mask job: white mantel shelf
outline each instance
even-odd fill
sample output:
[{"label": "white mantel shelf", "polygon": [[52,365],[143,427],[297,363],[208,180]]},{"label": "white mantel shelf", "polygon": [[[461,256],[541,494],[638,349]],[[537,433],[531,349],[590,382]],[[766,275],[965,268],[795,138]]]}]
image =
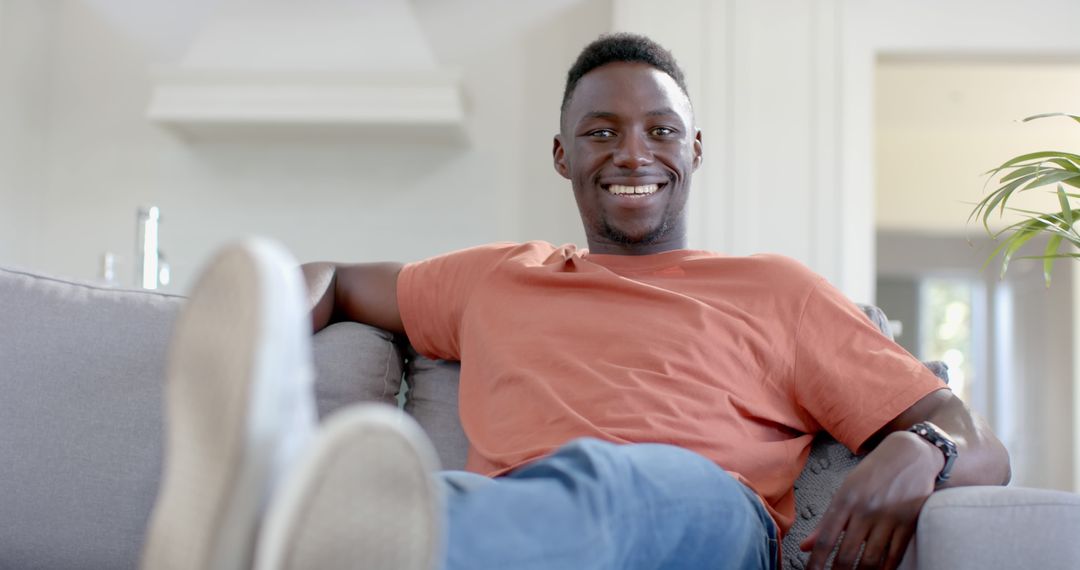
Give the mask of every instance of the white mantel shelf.
[{"label": "white mantel shelf", "polygon": [[154,69],[154,86],[147,112],[148,119],[186,134],[202,138],[241,137],[249,136],[333,133],[364,137],[392,135],[436,141],[462,140],[465,116],[458,72],[442,69],[387,73],[334,71],[305,71],[196,69],[175,67]]}]

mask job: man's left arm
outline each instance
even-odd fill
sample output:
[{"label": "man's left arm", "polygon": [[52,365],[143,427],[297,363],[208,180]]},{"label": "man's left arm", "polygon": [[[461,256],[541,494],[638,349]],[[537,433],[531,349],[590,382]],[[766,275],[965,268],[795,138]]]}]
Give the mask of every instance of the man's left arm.
[{"label": "man's left arm", "polygon": [[[973,485],[1005,485],[1011,477],[1008,453],[983,420],[977,417],[947,388],[929,394],[902,413],[868,440],[864,447],[872,450],[849,475],[834,496],[829,508],[816,529],[801,545],[804,550],[812,550],[807,569],[821,570],[839,541],[840,547],[834,564],[835,568],[851,568],[858,559],[860,568],[897,568],[914,533],[920,510],[927,499],[937,488]],[[955,442],[958,454],[949,479],[939,487],[934,484],[946,461],[943,452],[921,436],[906,430],[921,421],[929,421],[945,431]]]}]

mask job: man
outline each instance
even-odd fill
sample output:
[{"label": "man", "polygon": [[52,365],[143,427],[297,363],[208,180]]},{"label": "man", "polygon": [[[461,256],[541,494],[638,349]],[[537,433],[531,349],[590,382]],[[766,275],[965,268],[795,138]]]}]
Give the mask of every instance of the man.
[{"label": "man", "polygon": [[[314,330],[338,320],[360,321],[403,335],[425,356],[462,361],[459,412],[470,443],[467,473],[441,473],[428,480],[431,450],[415,426],[384,410],[349,413],[317,434],[314,450],[274,499],[260,542],[260,564],[266,567],[487,568],[775,568],[778,541],[794,517],[793,488],[815,433],[824,429],[854,450],[870,451],[838,491],[827,514],[803,547],[811,552],[809,568],[820,568],[837,547],[836,567],[895,568],[909,543],[921,505],[937,487],[1008,482],[1008,456],[999,441],[921,364],[883,336],[836,289],[797,263],[778,256],[731,257],[686,249],[685,207],[692,176],[702,161],[702,142],[681,72],[669,52],[644,37],[623,34],[603,37],[586,47],[569,73],[553,155],[555,170],[571,182],[590,248],[533,243],[481,246],[412,264],[304,265]],[[170,528],[226,567],[246,563],[205,529],[230,528],[243,543],[254,524],[189,514],[180,480],[202,472],[214,490],[200,508],[210,510],[238,492],[221,481],[243,480],[251,461],[236,459],[248,446],[189,438],[176,445],[226,457],[227,468],[197,455],[167,460],[167,473],[147,552],[146,565],[170,558]],[[225,320],[239,299],[210,301],[240,277],[227,268],[250,265],[247,281],[266,282],[275,254],[257,255],[258,247],[228,253],[196,288],[190,312]],[[206,377],[242,377],[238,411],[254,415],[261,390],[277,381],[279,394],[304,392],[282,376],[303,377],[303,349],[293,341],[258,354],[283,357],[285,374],[271,382],[261,372],[196,369]],[[183,361],[205,362],[220,342],[199,331],[217,327],[192,316],[187,349],[179,332],[170,379],[200,375],[183,371]],[[300,426],[274,436],[264,461],[289,448],[285,435],[311,432],[309,404],[263,418],[267,424]],[[244,339],[274,323],[251,317],[249,329],[223,334]],[[266,314],[273,302],[262,301],[247,313]],[[251,505],[240,505],[246,521],[258,520]],[[268,484],[253,476],[251,487]]]}]

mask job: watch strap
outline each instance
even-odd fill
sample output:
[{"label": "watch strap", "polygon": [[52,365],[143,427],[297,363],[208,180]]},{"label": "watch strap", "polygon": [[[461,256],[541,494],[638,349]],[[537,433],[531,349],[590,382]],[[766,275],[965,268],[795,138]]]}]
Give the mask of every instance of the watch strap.
[{"label": "watch strap", "polygon": [[933,445],[941,451],[945,459],[945,463],[935,480],[935,485],[939,487],[946,483],[949,479],[958,454],[957,446],[948,434],[929,421],[923,421],[915,424],[907,430],[918,435]]}]

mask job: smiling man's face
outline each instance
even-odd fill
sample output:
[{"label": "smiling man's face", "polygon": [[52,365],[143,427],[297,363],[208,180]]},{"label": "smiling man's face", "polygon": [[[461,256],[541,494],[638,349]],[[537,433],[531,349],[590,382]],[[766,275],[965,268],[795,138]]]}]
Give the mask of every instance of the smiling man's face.
[{"label": "smiling man's face", "polygon": [[648,254],[686,247],[685,208],[692,173],[701,164],[701,133],[695,128],[689,100],[672,78],[664,72],[644,63],[616,62],[603,65],[583,75],[575,87],[563,116],[560,134],[555,137],[553,153],[556,170],[571,182],[590,248],[593,253],[630,254]]}]

